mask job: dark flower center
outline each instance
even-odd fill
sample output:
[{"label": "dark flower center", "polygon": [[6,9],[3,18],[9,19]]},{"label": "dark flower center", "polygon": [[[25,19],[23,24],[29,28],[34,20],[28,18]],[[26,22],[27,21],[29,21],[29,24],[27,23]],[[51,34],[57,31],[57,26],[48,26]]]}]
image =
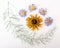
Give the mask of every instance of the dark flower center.
[{"label": "dark flower center", "polygon": [[34,18],[32,21],[32,24],[36,24],[37,22],[36,18],[35,20]]}]

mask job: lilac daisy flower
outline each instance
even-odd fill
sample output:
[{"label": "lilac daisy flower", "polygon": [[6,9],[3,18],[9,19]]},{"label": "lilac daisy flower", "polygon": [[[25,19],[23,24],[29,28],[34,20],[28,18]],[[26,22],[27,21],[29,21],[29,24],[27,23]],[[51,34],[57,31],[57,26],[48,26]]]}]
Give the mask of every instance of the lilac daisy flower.
[{"label": "lilac daisy flower", "polygon": [[46,9],[41,8],[40,10],[39,8],[39,13],[44,16],[46,15],[47,11]]},{"label": "lilac daisy flower", "polygon": [[22,17],[26,16],[26,10],[23,9],[19,11],[19,15],[23,16]]},{"label": "lilac daisy flower", "polygon": [[33,4],[29,6],[29,10],[31,11],[36,10],[36,8],[35,4]]},{"label": "lilac daisy flower", "polygon": [[51,17],[49,17],[45,19],[45,25],[49,26],[50,25],[52,24],[53,20]]}]

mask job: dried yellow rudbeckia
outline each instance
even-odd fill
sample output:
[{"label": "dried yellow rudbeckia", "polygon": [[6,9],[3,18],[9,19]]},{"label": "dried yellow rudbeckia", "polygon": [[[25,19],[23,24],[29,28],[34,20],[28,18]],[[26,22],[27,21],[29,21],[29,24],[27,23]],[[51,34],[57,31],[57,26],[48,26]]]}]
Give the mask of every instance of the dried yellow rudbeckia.
[{"label": "dried yellow rudbeckia", "polygon": [[26,20],[26,24],[30,29],[34,30],[38,30],[38,28],[42,26],[42,21],[43,21],[41,17],[36,14],[35,16],[31,14],[30,13],[30,17],[27,17]]}]

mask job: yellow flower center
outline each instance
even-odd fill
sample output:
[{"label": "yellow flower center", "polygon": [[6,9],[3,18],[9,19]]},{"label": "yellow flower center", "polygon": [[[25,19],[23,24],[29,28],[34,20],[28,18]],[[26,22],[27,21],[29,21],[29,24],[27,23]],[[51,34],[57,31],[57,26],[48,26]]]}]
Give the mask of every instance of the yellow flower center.
[{"label": "yellow flower center", "polygon": [[23,17],[26,13],[23,9],[20,14],[21,14]]}]

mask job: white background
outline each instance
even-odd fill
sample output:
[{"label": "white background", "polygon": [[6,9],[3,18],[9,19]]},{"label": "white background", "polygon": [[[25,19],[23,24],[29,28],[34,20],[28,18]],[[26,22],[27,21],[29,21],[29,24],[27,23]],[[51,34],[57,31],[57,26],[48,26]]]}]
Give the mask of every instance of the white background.
[{"label": "white background", "polygon": [[[31,4],[36,4],[38,7],[43,8],[47,8],[48,10],[49,17],[50,15],[53,19],[54,17],[55,24],[57,27],[54,38],[53,39],[49,44],[40,46],[31,46],[24,42],[23,42],[19,39],[18,39],[15,37],[14,36],[11,32],[7,32],[5,28],[4,27],[3,21],[4,23],[3,18],[3,14],[5,10],[6,10],[8,5],[7,6],[8,0],[0,0],[0,48],[60,48],[60,0],[35,0],[37,1],[33,0],[10,0],[8,1],[14,5],[14,7],[12,6],[14,11],[18,12],[19,10],[20,9],[25,8],[23,9],[28,9],[25,7],[29,7],[27,6]],[[15,8],[15,9],[14,10],[14,8]]]}]

